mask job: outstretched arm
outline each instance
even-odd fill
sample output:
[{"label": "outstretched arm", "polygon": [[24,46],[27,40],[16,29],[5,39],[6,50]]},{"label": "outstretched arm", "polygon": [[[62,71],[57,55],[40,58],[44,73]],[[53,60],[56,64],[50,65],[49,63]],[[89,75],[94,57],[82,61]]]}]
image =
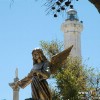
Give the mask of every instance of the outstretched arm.
[{"label": "outstretched arm", "polygon": [[18,86],[22,88],[24,88],[32,82],[32,80],[33,76],[37,76],[41,79],[39,80],[44,79],[48,79],[50,76],[50,68],[49,70],[50,66],[50,64],[47,60],[47,62],[45,62],[42,69],[40,70],[31,70],[29,74],[24,78],[21,80],[17,82],[16,83],[16,87],[18,87]]},{"label": "outstretched arm", "polygon": [[32,82],[32,78],[35,73],[36,72],[31,71],[30,72],[26,77],[21,80],[16,82],[15,84],[15,88],[19,86],[19,87],[24,88]]}]

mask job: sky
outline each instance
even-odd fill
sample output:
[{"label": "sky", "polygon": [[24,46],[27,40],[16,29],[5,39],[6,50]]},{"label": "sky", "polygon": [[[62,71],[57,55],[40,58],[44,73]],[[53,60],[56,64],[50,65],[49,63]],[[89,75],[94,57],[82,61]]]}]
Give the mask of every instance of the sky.
[{"label": "sky", "polygon": [[[15,69],[18,68],[19,72],[19,79],[23,78],[28,74],[32,67],[32,58],[31,53],[34,48],[39,47],[40,47],[40,41],[42,40],[46,41],[50,41],[54,39],[59,39],[57,40],[63,41],[63,33],[61,30],[61,25],[65,20],[67,18],[67,14],[62,15],[64,16],[60,15],[56,18],[54,18],[52,14],[48,15],[46,15],[47,11],[45,13],[46,7],[41,5],[43,5],[43,0],[39,1],[41,0],[35,2],[34,0],[15,0],[15,1],[10,8],[10,5],[11,1],[9,0],[0,0],[0,72],[0,100],[6,99],[7,100],[13,100],[13,92],[9,85],[9,83],[13,82],[13,80],[15,76]],[[99,69],[100,65],[100,19],[100,15],[95,7],[87,0],[79,0],[78,2],[74,3],[74,7],[77,11],[78,13],[78,17],[80,21],[83,21],[84,28],[81,34],[81,46],[83,62],[89,66],[93,66],[94,68]],[[20,94],[20,100],[31,97],[31,90],[30,85],[24,89],[20,89],[19,96]],[[51,85],[54,82],[50,81],[49,81]]]}]

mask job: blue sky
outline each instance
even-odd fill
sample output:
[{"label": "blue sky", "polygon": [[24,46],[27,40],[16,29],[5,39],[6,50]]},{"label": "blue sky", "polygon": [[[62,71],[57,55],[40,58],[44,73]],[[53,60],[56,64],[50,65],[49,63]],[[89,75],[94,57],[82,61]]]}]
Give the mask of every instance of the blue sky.
[{"label": "blue sky", "polygon": [[[10,0],[0,0],[0,71],[1,69],[0,76],[0,100],[4,99],[11,100],[12,100],[13,96],[12,94],[12,90],[9,86],[8,83],[13,82],[13,79],[15,75],[15,70],[17,66],[19,70],[19,78],[21,79],[28,74],[32,67],[32,61],[31,52],[35,47],[39,47],[40,42],[38,41],[42,40],[49,41],[53,39],[57,39],[63,41],[63,34],[61,30],[61,25],[64,21],[66,19],[66,15],[65,13],[63,17],[61,16],[57,17],[59,18],[54,18],[53,15],[46,15],[46,7],[42,6],[43,2],[42,1],[36,2],[33,0],[15,0],[15,1],[11,8],[10,7]],[[100,65],[100,19],[100,15],[94,6],[86,0],[80,0],[80,1],[74,4],[76,11],[77,9],[79,20],[81,21],[82,19],[84,27],[84,28],[81,34],[81,38],[82,54],[83,60],[88,66],[92,66],[99,69]],[[31,91],[30,86],[29,86],[24,89],[20,89],[20,100],[31,97]],[[89,59],[89,60],[86,59],[90,58]]]}]

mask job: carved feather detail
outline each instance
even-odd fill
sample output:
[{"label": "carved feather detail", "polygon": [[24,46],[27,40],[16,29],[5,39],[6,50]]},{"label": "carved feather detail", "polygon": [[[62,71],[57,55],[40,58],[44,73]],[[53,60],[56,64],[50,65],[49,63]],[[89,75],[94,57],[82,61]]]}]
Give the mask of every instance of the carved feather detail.
[{"label": "carved feather detail", "polygon": [[73,45],[63,51],[55,55],[51,58],[51,72],[53,75],[56,71],[58,67],[58,66],[62,65],[62,63],[66,60],[70,53],[72,48],[73,48]]}]

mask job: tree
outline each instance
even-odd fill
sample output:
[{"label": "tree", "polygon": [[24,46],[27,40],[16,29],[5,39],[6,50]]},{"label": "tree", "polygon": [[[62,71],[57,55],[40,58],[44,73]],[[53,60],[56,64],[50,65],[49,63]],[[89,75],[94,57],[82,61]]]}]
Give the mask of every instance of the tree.
[{"label": "tree", "polygon": [[[57,86],[56,90],[55,90],[51,88],[53,96],[53,100],[62,100],[71,99],[78,100],[78,92],[87,92],[91,94],[89,95],[88,93],[88,97],[91,96],[98,96],[98,95],[100,92],[100,72],[96,72],[95,73],[94,68],[90,67],[88,67],[84,64],[85,65],[82,65],[82,61],[76,57],[77,58],[74,58],[68,57],[66,61],[61,65],[63,66],[58,66],[58,68],[57,72],[51,77],[56,79]],[[62,51],[63,49],[63,43],[59,41],[55,40],[50,41],[52,42],[41,41],[40,44],[43,50],[49,59],[49,61],[51,57],[56,54]]]},{"label": "tree", "polygon": [[51,59],[52,56],[62,51],[63,47],[63,43],[57,40],[53,40],[50,42],[44,41],[40,41],[40,44],[42,48],[48,59]]},{"label": "tree", "polygon": [[[48,13],[53,13],[54,17],[57,17],[59,14],[64,13],[66,12],[67,8],[70,8],[68,7],[73,8],[72,2],[75,1],[73,2],[78,1],[80,0],[47,0],[44,5],[48,7],[47,8]],[[94,5],[97,9],[100,14],[100,0],[87,0]]]},{"label": "tree", "polygon": [[[72,2],[75,1],[73,2],[78,1],[80,0],[45,0],[47,1],[43,1],[45,2],[44,5],[45,6],[47,7],[46,12],[47,10],[47,14],[51,13],[55,16],[53,17],[56,17],[62,13],[65,13],[67,8],[69,8],[67,7],[73,8]],[[100,14],[100,0],[87,0],[94,5],[97,9]],[[14,2],[14,0],[11,0],[10,6],[11,8],[11,6]]]},{"label": "tree", "polygon": [[86,74],[87,78],[86,81],[87,79],[87,91],[90,91],[92,97],[93,96],[98,96],[100,93],[100,72],[98,71],[99,72],[95,71],[95,69],[91,67],[91,68],[86,69],[87,73],[86,71],[87,76]]},{"label": "tree", "polygon": [[[78,91],[81,91],[86,90],[86,80],[85,80],[86,78],[84,70],[84,68],[81,64],[81,61],[79,59],[75,58],[71,58],[69,57],[65,63],[61,66],[58,67],[57,73],[54,73],[56,74],[52,76],[56,79],[57,85],[57,87],[56,92],[53,92],[54,94],[59,94],[59,98],[58,95],[54,96],[56,95],[52,96],[58,98],[58,99],[55,100],[63,100],[75,98],[78,99],[77,97],[78,93]],[[51,57],[57,53],[59,53],[62,49],[62,44],[61,42],[53,41],[49,42],[43,41],[42,40],[40,46],[41,44],[42,48],[45,52],[49,58],[50,60],[50,56]]]},{"label": "tree", "polygon": [[67,62],[64,69],[62,66],[61,69],[60,68],[59,73],[56,74],[55,77],[57,81],[58,89],[60,90],[59,95],[60,93],[63,100],[68,99],[73,99],[71,98],[78,99],[77,96],[78,98],[78,92],[81,91],[86,91],[86,80],[85,80],[86,78],[85,73],[83,68],[85,68],[81,65],[81,61],[79,59],[75,58],[68,58],[66,62]]}]

